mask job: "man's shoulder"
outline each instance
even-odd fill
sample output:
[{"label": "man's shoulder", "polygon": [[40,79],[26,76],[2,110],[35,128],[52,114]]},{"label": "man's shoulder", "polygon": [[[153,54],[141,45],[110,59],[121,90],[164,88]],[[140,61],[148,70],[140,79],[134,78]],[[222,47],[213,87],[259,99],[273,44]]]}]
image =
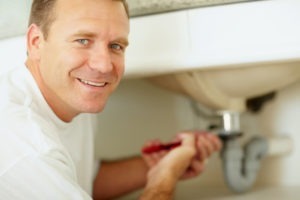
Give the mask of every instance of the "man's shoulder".
[{"label": "man's shoulder", "polygon": [[44,152],[48,149],[54,148],[61,145],[59,138],[54,134],[50,135],[49,132],[53,131],[50,126],[43,125],[42,120],[34,120],[30,113],[23,108],[19,109],[16,108],[14,113],[7,113],[7,116],[1,115],[0,120],[1,120],[0,133],[0,152],[11,152],[18,149],[20,150],[20,153],[27,152],[37,153],[38,152]]},{"label": "man's shoulder", "polygon": [[15,115],[9,115],[4,118],[0,118],[2,124],[0,127],[0,173],[8,167],[21,159],[25,157],[42,157],[51,155],[51,153],[56,152],[65,152],[65,147],[61,143],[59,138],[54,135],[50,135],[45,132],[46,128],[41,125],[38,121],[34,121],[26,116],[25,117],[26,113],[19,113]]}]

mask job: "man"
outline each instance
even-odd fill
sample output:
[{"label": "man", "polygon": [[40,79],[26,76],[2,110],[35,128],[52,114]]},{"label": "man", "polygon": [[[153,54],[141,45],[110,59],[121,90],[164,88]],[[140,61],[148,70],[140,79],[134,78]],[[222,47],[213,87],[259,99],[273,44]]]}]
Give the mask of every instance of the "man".
[{"label": "man", "polygon": [[[94,165],[93,150],[93,132],[90,115],[81,113],[97,113],[102,111],[109,96],[115,89],[120,82],[124,69],[124,57],[129,31],[128,9],[125,1],[119,0],[34,0],[27,35],[27,47],[28,57],[25,63],[26,67],[21,67],[9,72],[0,79],[0,119],[2,124],[0,128],[0,199],[92,199],[111,199],[140,188],[145,187],[140,199],[171,199],[175,187],[178,180],[197,176],[202,171],[207,157],[212,153],[220,149],[221,143],[215,136],[206,134],[197,134],[193,132],[179,134],[175,140],[182,141],[180,146],[170,151],[163,150],[130,159],[113,162],[102,161],[100,166]],[[160,142],[153,141],[144,146],[153,146]]]}]

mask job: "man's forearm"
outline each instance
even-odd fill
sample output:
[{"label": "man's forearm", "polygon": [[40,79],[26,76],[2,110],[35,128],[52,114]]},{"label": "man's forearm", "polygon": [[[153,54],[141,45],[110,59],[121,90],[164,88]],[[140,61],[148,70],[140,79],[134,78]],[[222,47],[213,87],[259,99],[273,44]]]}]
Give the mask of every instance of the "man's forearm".
[{"label": "man's forearm", "polygon": [[173,197],[177,179],[174,178],[174,176],[168,173],[160,173],[158,174],[154,173],[153,173],[148,174],[148,182],[139,200],[171,200]]},{"label": "man's forearm", "polygon": [[146,190],[145,190],[141,197],[140,196],[139,200],[171,200],[173,197],[174,190],[173,192],[173,190],[169,191],[162,191],[159,189],[150,188]]},{"label": "man's forearm", "polygon": [[178,179],[178,177],[170,170],[169,169],[159,165],[158,165],[150,169],[150,170],[147,175],[148,179],[147,180],[147,184],[139,200],[171,200],[174,194],[174,192]]}]

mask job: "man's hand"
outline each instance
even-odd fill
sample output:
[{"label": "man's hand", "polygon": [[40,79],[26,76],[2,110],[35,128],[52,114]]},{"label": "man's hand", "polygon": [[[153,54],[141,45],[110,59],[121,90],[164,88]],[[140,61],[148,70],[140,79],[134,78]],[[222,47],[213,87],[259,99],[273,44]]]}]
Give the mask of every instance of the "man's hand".
[{"label": "man's hand", "polygon": [[[181,135],[186,134],[191,135],[194,139],[194,146],[196,153],[190,161],[189,165],[181,176],[181,179],[185,179],[194,177],[199,175],[204,170],[206,162],[211,155],[215,152],[220,150],[222,146],[221,142],[217,136],[210,133],[197,131],[189,131],[187,132],[178,134],[176,138],[169,144],[163,144],[161,141],[157,140],[150,141],[143,146],[143,149],[151,149],[157,151],[151,152],[142,152],[142,155],[147,164],[150,169],[155,166],[158,162],[174,148],[180,144],[181,139]],[[162,148],[159,151],[159,147],[165,147],[165,146],[169,148]]]},{"label": "man's hand", "polygon": [[185,172],[193,158],[197,154],[195,146],[195,137],[190,134],[182,134],[177,137],[181,141],[181,145],[177,147],[172,150],[167,154],[163,155],[161,159],[154,165],[149,169],[146,187],[143,193],[140,198],[140,200],[154,200],[158,199],[163,200],[168,200],[172,199],[172,198],[176,184],[181,175]]}]

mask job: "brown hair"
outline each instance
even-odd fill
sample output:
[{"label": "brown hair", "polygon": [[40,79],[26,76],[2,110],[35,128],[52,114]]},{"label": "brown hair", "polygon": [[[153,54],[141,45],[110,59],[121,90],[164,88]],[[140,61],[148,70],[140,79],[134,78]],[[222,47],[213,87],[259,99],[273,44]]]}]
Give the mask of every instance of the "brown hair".
[{"label": "brown hair", "polygon": [[[54,7],[55,3],[58,0],[33,0],[29,21],[29,25],[33,24],[33,23],[40,27],[44,35],[44,36],[46,40],[49,32],[49,30],[50,26],[55,19]],[[123,4],[127,15],[129,18],[129,9],[126,0],[112,0],[115,1],[121,1]]]}]

